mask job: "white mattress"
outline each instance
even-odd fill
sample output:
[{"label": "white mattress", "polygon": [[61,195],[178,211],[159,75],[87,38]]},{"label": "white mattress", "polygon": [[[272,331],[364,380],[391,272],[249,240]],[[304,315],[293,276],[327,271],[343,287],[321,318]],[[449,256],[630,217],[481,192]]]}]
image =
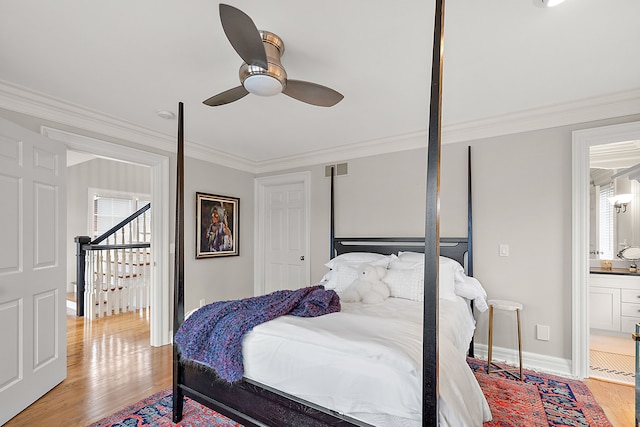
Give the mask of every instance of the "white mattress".
[{"label": "white mattress", "polygon": [[[284,316],[255,327],[244,339],[243,350],[245,377],[374,425],[395,426],[421,426],[422,372],[422,303],[398,298],[390,298],[381,304],[342,303],[342,312],[314,318]],[[483,421],[491,419],[489,407],[465,357],[475,326],[468,304],[464,299],[458,297],[458,301],[440,300],[439,368],[440,420],[442,426],[482,426]]]}]

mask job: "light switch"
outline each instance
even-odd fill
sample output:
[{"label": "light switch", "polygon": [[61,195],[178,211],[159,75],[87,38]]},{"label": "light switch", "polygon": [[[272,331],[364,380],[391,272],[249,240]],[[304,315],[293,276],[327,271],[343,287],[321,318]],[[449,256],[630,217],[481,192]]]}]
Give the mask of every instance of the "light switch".
[{"label": "light switch", "polygon": [[499,254],[501,257],[505,257],[509,256],[509,245],[507,244],[500,244],[499,247]]}]

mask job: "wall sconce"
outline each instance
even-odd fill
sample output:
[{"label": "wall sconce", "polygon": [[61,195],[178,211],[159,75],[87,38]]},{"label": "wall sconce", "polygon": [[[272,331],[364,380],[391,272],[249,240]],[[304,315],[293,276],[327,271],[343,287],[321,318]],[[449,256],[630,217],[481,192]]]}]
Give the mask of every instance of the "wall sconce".
[{"label": "wall sconce", "polygon": [[632,194],[619,194],[609,198],[610,202],[616,210],[616,213],[626,213],[628,203],[632,200],[633,196]]}]

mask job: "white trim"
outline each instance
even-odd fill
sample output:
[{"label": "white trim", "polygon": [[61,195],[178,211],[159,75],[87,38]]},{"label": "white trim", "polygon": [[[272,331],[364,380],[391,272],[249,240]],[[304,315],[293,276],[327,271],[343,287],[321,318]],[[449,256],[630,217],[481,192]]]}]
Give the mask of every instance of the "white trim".
[{"label": "white trim", "polygon": [[159,346],[171,343],[172,339],[169,269],[169,158],[165,156],[99,140],[48,127],[42,126],[40,131],[43,135],[55,140],[63,142],[69,149],[91,153],[101,156],[149,166],[151,170],[151,199],[153,208],[152,223],[152,242],[153,246],[152,255],[152,276],[151,301],[150,342],[152,346]]},{"label": "white trim", "polygon": [[303,172],[286,174],[255,178],[254,183],[254,224],[255,236],[254,259],[254,295],[263,295],[265,291],[264,282],[264,264],[265,242],[264,236],[265,226],[264,222],[266,205],[265,196],[265,188],[271,186],[290,184],[303,183],[305,194],[305,227],[306,231],[305,260],[305,274],[306,282],[310,284],[311,277],[310,264],[310,189],[311,173],[308,171]]},{"label": "white trim", "polygon": [[640,122],[633,122],[624,124],[574,131],[572,135],[572,352],[573,356],[572,365],[572,376],[579,378],[589,377],[589,315],[588,311],[589,303],[588,283],[589,273],[588,259],[589,247],[589,150],[591,146],[640,139]]},{"label": "white trim", "polygon": [[[442,140],[444,144],[470,141],[609,118],[640,114],[640,88],[564,103],[536,108],[473,121],[443,125]],[[83,129],[170,152],[175,152],[175,136],[168,135],[77,105],[35,91],[0,79],[0,108]],[[354,143],[348,141],[335,148],[261,161],[253,161],[220,151],[201,142],[185,141],[185,155],[247,172],[256,174],[326,163],[332,163],[346,159],[426,147],[426,129],[419,129],[414,132]]]},{"label": "white trim", "polygon": [[[523,352],[523,368],[566,377],[577,378],[571,371],[571,360],[548,356],[543,354],[527,352]],[[499,347],[493,346],[492,355],[493,360],[503,362],[511,366],[518,366],[518,356],[517,349]],[[488,348],[486,344],[476,344],[474,348],[475,357],[486,360],[488,356]]]},{"label": "white trim", "polygon": [[640,88],[637,89],[615,93],[521,111],[514,112],[494,117],[463,123],[443,126],[442,137],[443,143],[455,143],[483,139],[493,137],[583,123],[610,118],[627,116],[640,113]]}]

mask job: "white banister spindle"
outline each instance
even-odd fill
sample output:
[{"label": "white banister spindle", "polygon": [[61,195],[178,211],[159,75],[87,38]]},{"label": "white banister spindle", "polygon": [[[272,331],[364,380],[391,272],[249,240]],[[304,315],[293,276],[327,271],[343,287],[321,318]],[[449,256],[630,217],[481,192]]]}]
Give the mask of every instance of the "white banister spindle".
[{"label": "white banister spindle", "polygon": [[83,298],[84,298],[85,318],[93,319],[95,315],[96,292],[95,285],[98,282],[97,275],[95,258],[96,256],[95,251],[88,251],[85,263],[85,286]]}]

